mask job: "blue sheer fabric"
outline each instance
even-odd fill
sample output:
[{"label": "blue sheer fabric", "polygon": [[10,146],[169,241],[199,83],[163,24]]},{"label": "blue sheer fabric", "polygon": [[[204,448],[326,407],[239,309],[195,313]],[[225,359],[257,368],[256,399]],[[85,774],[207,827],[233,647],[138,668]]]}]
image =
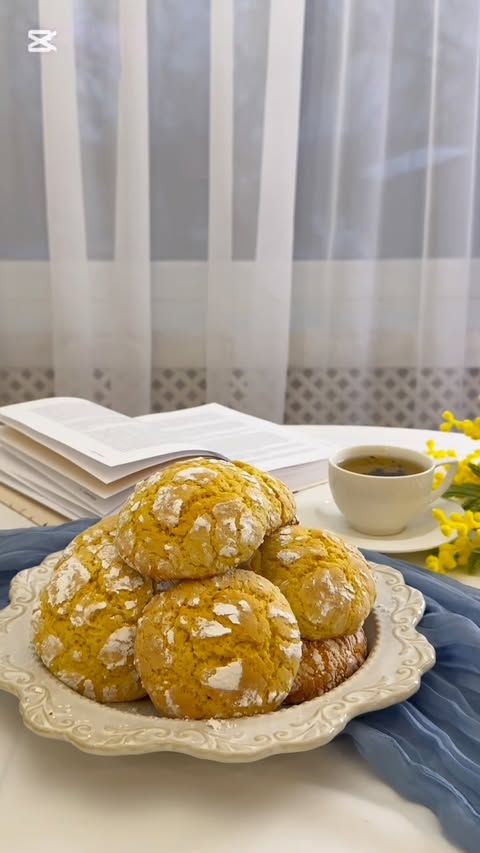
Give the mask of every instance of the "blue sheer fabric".
[{"label": "blue sheer fabric", "polygon": [[[400,570],[408,584],[420,590],[426,598],[426,611],[419,628],[436,649],[437,660],[434,668],[423,677],[421,687],[411,699],[388,709],[367,714],[352,721],[345,731],[344,737],[350,737],[360,753],[381,778],[405,797],[430,808],[437,816],[447,837],[468,853],[480,853],[480,592],[450,579],[436,575],[398,560],[368,551],[364,554],[369,560],[390,565]],[[17,571],[38,564],[47,554],[60,550],[76,535],[92,523],[92,518],[55,527],[25,529],[0,532],[0,606],[7,605],[9,581]]]}]

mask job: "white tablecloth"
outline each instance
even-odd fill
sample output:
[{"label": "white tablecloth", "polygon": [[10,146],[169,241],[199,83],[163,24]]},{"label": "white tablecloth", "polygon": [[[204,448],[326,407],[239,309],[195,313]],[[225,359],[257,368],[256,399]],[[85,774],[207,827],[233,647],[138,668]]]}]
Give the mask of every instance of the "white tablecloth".
[{"label": "white tablecloth", "polygon": [[[457,849],[446,841],[435,818],[428,810],[402,799],[371,772],[346,739],[340,738],[325,747],[307,753],[274,757],[255,764],[225,765],[165,754],[109,759],[81,753],[69,745],[37,737],[24,729],[14,697],[1,693],[0,698],[0,848],[7,853],[125,853],[156,850],[168,853],[312,853],[386,853],[443,853]],[[435,437],[440,445],[466,453],[472,444],[461,436],[397,429],[354,427],[294,427],[320,442],[325,439],[339,445],[380,442],[423,448],[426,437]]]}]

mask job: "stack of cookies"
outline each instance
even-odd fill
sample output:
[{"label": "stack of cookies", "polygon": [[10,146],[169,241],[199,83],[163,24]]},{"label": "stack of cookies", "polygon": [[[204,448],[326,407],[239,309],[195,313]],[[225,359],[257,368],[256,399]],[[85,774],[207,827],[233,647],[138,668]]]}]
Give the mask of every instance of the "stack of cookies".
[{"label": "stack of cookies", "polygon": [[324,531],[307,529],[297,523],[294,497],[282,482],[246,464],[199,458],[178,462],[137,485],[117,516],[103,520],[77,537],[65,550],[41,594],[33,619],[34,647],[45,666],[64,683],[90,699],[105,703],[132,701],[148,695],[161,716],[196,719],[239,717],[274,711],[281,705],[307,701],[338,685],[364,662],[368,649],[362,626],[375,601],[374,576],[359,551]]}]

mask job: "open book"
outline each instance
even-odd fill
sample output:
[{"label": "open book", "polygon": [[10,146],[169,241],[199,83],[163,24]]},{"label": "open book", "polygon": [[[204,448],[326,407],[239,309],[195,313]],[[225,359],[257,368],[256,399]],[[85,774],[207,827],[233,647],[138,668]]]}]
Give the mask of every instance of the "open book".
[{"label": "open book", "polygon": [[83,399],[55,397],[0,407],[0,482],[35,499],[68,518],[74,519],[93,514],[103,516],[116,511],[126,498],[136,482],[176,459],[199,456],[242,460],[275,474],[295,491],[308,488],[326,477],[326,458],[331,450],[328,445],[312,445],[295,436],[286,428],[212,403],[187,409],[132,418]]}]

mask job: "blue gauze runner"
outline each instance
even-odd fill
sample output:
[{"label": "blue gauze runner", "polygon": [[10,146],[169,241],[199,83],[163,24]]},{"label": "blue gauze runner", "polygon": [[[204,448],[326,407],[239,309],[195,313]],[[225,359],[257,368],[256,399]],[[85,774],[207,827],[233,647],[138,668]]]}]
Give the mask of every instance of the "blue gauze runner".
[{"label": "blue gauze runner", "polygon": [[[447,837],[468,853],[480,853],[480,592],[457,582],[367,550],[364,555],[371,561],[387,564],[401,571],[407,583],[421,591],[426,598],[426,611],[419,628],[436,649],[437,661],[435,667],[423,677],[419,691],[409,700],[385,710],[369,713],[350,722],[344,736],[351,738],[359,752],[381,778],[406,798],[429,808],[436,814]],[[9,581],[18,570],[37,565],[47,554],[63,549],[70,540],[95,520],[87,519],[55,527],[33,528],[0,532],[0,606],[7,605]]]}]

